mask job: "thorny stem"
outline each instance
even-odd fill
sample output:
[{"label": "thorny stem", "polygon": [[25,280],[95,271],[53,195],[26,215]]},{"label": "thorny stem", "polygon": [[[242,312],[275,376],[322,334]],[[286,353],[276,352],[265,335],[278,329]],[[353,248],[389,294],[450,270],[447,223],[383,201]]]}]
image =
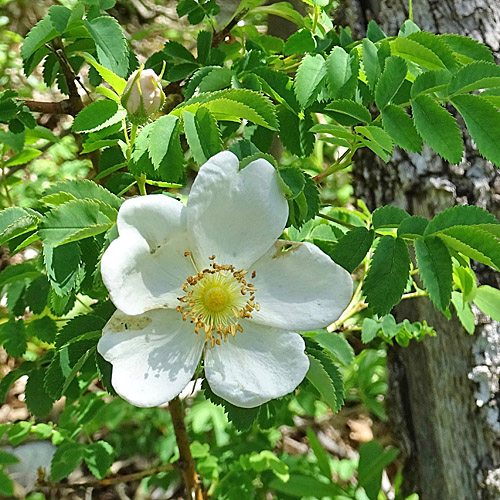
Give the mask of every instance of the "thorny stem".
[{"label": "thorny stem", "polygon": [[190,449],[189,439],[184,420],[184,411],[179,397],[176,397],[170,401],[168,407],[171,414],[175,435],[180,457],[179,464],[182,469],[186,494],[186,499],[199,500],[203,500],[203,493],[200,485],[198,481],[198,476],[196,471],[194,461]]}]

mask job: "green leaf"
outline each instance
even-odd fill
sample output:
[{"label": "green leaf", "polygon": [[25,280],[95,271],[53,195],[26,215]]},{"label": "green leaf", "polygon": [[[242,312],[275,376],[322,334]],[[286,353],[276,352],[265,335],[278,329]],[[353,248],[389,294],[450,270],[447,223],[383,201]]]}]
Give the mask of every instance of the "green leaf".
[{"label": "green leaf", "polygon": [[118,104],[111,100],[101,100],[93,102],[82,110],[75,118],[73,125],[73,131],[80,133],[95,131],[103,128],[121,120],[123,117],[118,111]]},{"label": "green leaf", "polygon": [[10,442],[14,447],[26,439],[30,432],[33,422],[27,421],[21,421],[11,426],[10,426],[7,432],[7,436]]},{"label": "green leaf", "polygon": [[282,143],[291,153],[301,157],[306,157],[312,155],[315,137],[311,130],[313,123],[310,113],[306,113],[304,119],[301,120],[296,114],[281,104],[278,108],[278,119],[280,124],[279,131],[279,136]]},{"label": "green leaf", "polygon": [[465,301],[462,293],[453,290],[451,300],[455,308],[458,317],[462,325],[468,333],[472,335],[475,330],[475,318],[469,303]]},{"label": "green leaf", "polygon": [[50,19],[47,15],[33,27],[26,36],[20,51],[22,57],[25,61],[46,43],[55,38],[58,34],[54,28]]},{"label": "green leaf", "polygon": [[299,168],[293,167],[286,167],[279,170],[278,171],[279,178],[285,186],[281,186],[285,198],[291,200],[296,198],[303,190],[305,186],[305,179],[303,171]]},{"label": "green leaf", "polygon": [[462,116],[464,120],[471,137],[475,142],[480,154],[500,167],[500,145],[497,139],[500,132],[500,114],[497,108],[480,96],[472,95],[458,95],[450,99],[452,103]]},{"label": "green leaf", "polygon": [[310,366],[306,376],[310,383],[315,387],[334,413],[340,410],[344,400],[343,385],[342,378],[338,369],[333,363],[330,357],[318,349],[308,349],[308,355],[310,362]]},{"label": "green leaf", "polygon": [[494,288],[488,285],[484,285],[479,287],[478,287],[473,301],[478,308],[484,313],[489,316],[496,321],[500,321],[500,290]]},{"label": "green leaf", "polygon": [[373,19],[369,21],[367,28],[366,34],[368,39],[375,43],[387,37],[387,36],[384,32],[374,20]]},{"label": "green leaf", "polygon": [[455,53],[461,56],[462,61],[466,64],[476,60],[488,61],[489,62],[494,62],[494,58],[490,49],[485,45],[470,37],[453,34],[444,34],[439,36]]},{"label": "green leaf", "polygon": [[126,77],[129,65],[128,48],[127,42],[117,20],[109,16],[100,16],[89,21],[85,20],[85,24],[96,45],[98,59],[101,64],[112,71],[120,77]]},{"label": "green leaf", "polygon": [[75,241],[106,232],[114,225],[117,213],[116,209],[105,203],[84,199],[82,200],[72,200],[52,210],[44,216],[40,224],[39,235],[42,240],[45,244],[53,247]]},{"label": "green leaf", "polygon": [[408,70],[405,60],[396,56],[390,56],[385,61],[384,69],[377,83],[375,93],[375,101],[378,108],[382,110],[389,104],[400,88],[404,81]]},{"label": "green leaf", "polygon": [[290,3],[286,2],[277,2],[270,5],[263,6],[252,9],[253,14],[260,14],[275,15],[283,18],[295,24],[300,28],[304,27],[305,23],[304,18]]},{"label": "green leaf", "polygon": [[7,396],[8,392],[16,380],[25,375],[30,373],[35,367],[35,363],[33,362],[26,361],[21,363],[18,367],[4,375],[0,382],[0,402],[1,404],[5,403]]},{"label": "green leaf", "polygon": [[210,61],[211,54],[212,42],[213,37],[212,32],[203,30],[198,33],[197,38],[197,57],[199,62],[204,65],[208,65]]},{"label": "green leaf", "polygon": [[78,467],[84,458],[85,450],[85,445],[78,443],[74,443],[66,442],[58,447],[53,457],[51,464],[51,479],[56,482],[65,478]]},{"label": "green leaf", "polygon": [[409,214],[404,210],[398,207],[394,206],[384,206],[380,207],[373,212],[372,219],[373,228],[377,229],[383,227],[393,227],[397,226],[405,219],[409,217]]},{"label": "green leaf", "polygon": [[45,373],[45,369],[38,369],[30,372],[25,391],[26,404],[31,414],[37,417],[43,417],[48,415],[52,408],[54,400],[46,393],[43,384]]},{"label": "green leaf", "polygon": [[155,168],[158,169],[168,150],[171,142],[175,136],[174,132],[178,121],[178,117],[171,115],[167,115],[161,117],[153,123],[150,133],[150,139],[148,151],[151,160]]},{"label": "green leaf", "polygon": [[348,272],[352,273],[359,265],[362,262],[371,246],[374,236],[374,231],[361,227],[350,230],[345,236],[342,237],[334,247],[330,254],[331,258],[338,264],[345,268]]},{"label": "green leaf", "polygon": [[354,350],[346,339],[340,334],[333,332],[321,331],[313,337],[315,341],[333,357],[346,367],[350,366],[354,358]]},{"label": "green leaf", "polygon": [[71,14],[71,10],[63,6],[59,5],[52,5],[49,10],[49,17],[52,24],[55,29],[61,34],[65,31],[69,21]]},{"label": "green leaf", "polygon": [[364,318],[362,326],[362,332],[361,334],[362,342],[366,344],[372,341],[377,335],[381,328],[381,323],[371,318]]},{"label": "green leaf", "polygon": [[[44,316],[44,317],[35,319],[30,321],[27,325],[26,330],[28,336],[34,336],[41,340],[45,342],[50,343],[54,342],[58,328],[54,320],[49,316]],[[45,275],[43,278],[46,280]]]},{"label": "green leaf", "polygon": [[10,167],[25,164],[36,158],[42,154],[42,152],[38,150],[31,148],[25,148],[24,150],[10,158],[9,160],[5,162],[4,167]]},{"label": "green leaf", "polygon": [[398,237],[411,237],[413,238],[424,235],[426,228],[430,221],[424,217],[420,216],[410,216],[402,221],[398,229]]},{"label": "green leaf", "polygon": [[328,459],[328,457],[319,440],[314,432],[311,428],[307,428],[306,432],[310,446],[317,460],[318,466],[321,472],[324,476],[330,480],[332,476],[332,473]]},{"label": "green leaf", "polygon": [[9,266],[3,270],[0,274],[0,289],[5,285],[11,283],[23,280],[28,279],[32,280],[40,275],[40,273],[34,265],[33,261],[26,261],[19,264]]},{"label": "green leaf", "polygon": [[407,244],[400,238],[395,238],[388,235],[381,238],[375,250],[363,289],[369,305],[377,314],[382,315],[389,313],[393,306],[399,302],[403,293],[408,279],[410,267],[410,262]]},{"label": "green leaf", "polygon": [[114,72],[100,64],[89,54],[83,54],[84,59],[93,67],[96,69],[103,79],[105,81],[110,85],[119,96],[121,96],[127,84],[127,81],[114,73]]},{"label": "green leaf", "polygon": [[389,154],[392,154],[393,150],[393,145],[391,137],[382,128],[375,126],[357,126],[354,130],[358,133],[363,135],[368,139],[362,139],[362,143],[369,148],[386,161],[387,161]]},{"label": "green leaf", "polygon": [[448,87],[448,94],[459,94],[487,88],[500,87],[500,67],[491,62],[481,61],[477,61],[462,67],[452,78]]},{"label": "green leaf", "polygon": [[471,258],[494,268],[500,271],[500,244],[498,239],[490,233],[481,229],[471,226],[456,226],[437,233],[437,234],[446,244],[449,247]]},{"label": "green leaf", "polygon": [[14,493],[14,486],[12,481],[4,471],[0,469],[0,495],[4,495],[6,497],[13,497]]},{"label": "green leaf", "polygon": [[373,42],[367,39],[363,39],[362,44],[362,57],[364,70],[366,77],[370,89],[374,89],[380,75],[381,71],[380,63],[378,57],[377,52],[377,48]]},{"label": "green leaf", "polygon": [[443,211],[434,217],[429,223],[425,231],[425,237],[448,228],[455,226],[488,224],[499,225],[499,223],[493,214],[482,208],[477,206],[461,205],[456,205]]},{"label": "green leaf", "polygon": [[205,92],[211,92],[220,90],[230,86],[234,74],[232,70],[228,68],[221,68],[217,67],[210,71],[200,82],[198,86],[198,91],[202,93]]},{"label": "green leaf", "polygon": [[336,485],[332,483],[325,483],[314,477],[298,474],[292,474],[287,482],[284,482],[276,477],[270,481],[269,486],[276,491],[285,494],[294,498],[301,498],[314,496],[316,498],[331,498],[342,493],[342,490]]},{"label": "green leaf", "polygon": [[0,245],[2,245],[16,237],[34,230],[37,226],[41,216],[33,210],[17,207],[10,207],[0,211]]},{"label": "green leaf", "polygon": [[326,60],[326,69],[327,67],[326,79],[330,96],[335,99],[344,98],[349,99],[353,97],[357,84],[359,69],[359,57],[354,50],[350,55],[341,47],[337,46],[332,51]]},{"label": "green leaf", "polygon": [[326,65],[325,60],[321,54],[312,55],[308,54],[303,59],[298,69],[295,80],[294,88],[297,99],[302,108],[306,108],[312,104],[321,90],[326,73]]},{"label": "green leaf", "polygon": [[203,165],[207,160],[222,150],[222,143],[219,129],[216,121],[210,111],[201,106],[194,115],[186,110],[183,115],[184,121],[184,126],[186,137],[194,159],[199,165]]},{"label": "green leaf", "polygon": [[335,113],[327,113],[333,116],[340,124],[348,126],[357,124],[363,122],[367,123],[371,122],[371,115],[368,109],[362,105],[352,100],[343,99],[341,100],[334,100],[327,105],[324,110]]},{"label": "green leaf", "polygon": [[14,455],[2,450],[0,450],[0,464],[1,466],[10,465],[17,463],[19,463],[19,459]]},{"label": "green leaf", "polygon": [[437,308],[442,311],[446,310],[450,302],[452,289],[452,264],[451,257],[445,244],[438,237],[428,237],[424,239],[416,239],[414,244],[415,246],[416,256],[420,275],[432,301]]},{"label": "green leaf", "polygon": [[398,55],[417,64],[422,67],[431,70],[435,70],[446,69],[446,67],[442,60],[431,50],[419,43],[406,37],[398,37],[391,42],[391,53],[394,55]]},{"label": "green leaf", "polygon": [[75,241],[66,245],[54,248],[49,246],[44,246],[44,255],[47,273],[53,289],[59,296],[63,296],[67,294],[73,289],[79,286],[83,278],[84,271],[81,266],[81,253],[80,246]]},{"label": "green leaf", "polygon": [[301,29],[290,36],[286,41],[284,47],[284,54],[288,56],[293,55],[299,54],[303,54],[307,52],[313,52],[316,47],[316,43],[312,34],[310,30],[306,29]]},{"label": "green leaf", "polygon": [[0,325],[0,339],[3,340],[3,346],[8,355],[14,357],[21,357],[26,352],[27,346],[27,342],[24,322],[22,319],[16,320],[12,318],[8,321]]},{"label": "green leaf", "polygon": [[409,39],[417,42],[433,52],[439,58],[449,71],[455,72],[459,65],[457,58],[449,46],[440,36],[424,31],[420,31],[407,35]]},{"label": "green leaf", "polygon": [[384,451],[381,445],[375,441],[371,441],[366,443],[362,443],[360,447],[360,455],[358,469],[358,485],[363,487],[367,495],[370,500],[376,500],[381,487],[383,469],[392,463],[399,453],[398,449],[392,448]]},{"label": "green leaf", "polygon": [[438,154],[451,163],[457,164],[461,161],[463,153],[463,144],[460,130],[453,116],[432,99],[425,95],[419,95],[417,98],[412,100],[412,107],[415,126],[420,135]]},{"label": "green leaf", "polygon": [[451,79],[452,75],[448,70],[437,70],[435,71],[426,71],[417,76],[411,88],[411,94],[412,100],[423,93],[432,93],[446,89]]},{"label": "green leaf", "polygon": [[419,136],[412,119],[401,107],[389,103],[382,112],[382,121],[384,129],[388,133],[395,144],[408,151],[417,153],[421,153],[423,143],[421,137]]},{"label": "green leaf", "polygon": [[105,441],[98,441],[93,443],[85,449],[84,459],[91,472],[96,478],[101,479],[105,477],[114,460],[115,453],[113,447]]}]

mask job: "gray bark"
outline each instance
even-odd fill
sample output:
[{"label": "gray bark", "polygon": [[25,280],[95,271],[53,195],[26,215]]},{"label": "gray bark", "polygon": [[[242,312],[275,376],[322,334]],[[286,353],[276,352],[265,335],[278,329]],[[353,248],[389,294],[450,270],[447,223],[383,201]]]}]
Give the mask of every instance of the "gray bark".
[{"label": "gray bark", "polygon": [[[404,475],[407,492],[418,491],[422,500],[500,500],[500,494],[500,325],[476,311],[477,328],[473,337],[467,334],[454,317],[450,322],[437,312],[427,299],[418,299],[397,308],[397,316],[421,321],[425,319],[436,328],[439,336],[413,343],[407,348],[390,348],[388,357],[389,379],[389,413],[406,459]],[[393,204],[416,214],[429,217],[454,204],[476,204],[500,216],[500,170],[480,157],[465,132],[467,151],[460,165],[454,166],[443,161],[427,148],[419,155],[396,151],[389,163],[385,165],[366,152],[357,157],[354,173],[357,195],[374,208],[383,204]],[[422,28],[435,33],[456,33],[470,36],[486,44],[494,51],[500,50],[500,1],[466,0],[414,0],[414,21]],[[389,35],[395,35],[407,15],[407,0],[345,0],[338,12],[338,20],[350,24],[357,36],[363,36],[368,21],[373,17]],[[499,287],[499,275],[481,265],[476,270],[480,283]]]}]

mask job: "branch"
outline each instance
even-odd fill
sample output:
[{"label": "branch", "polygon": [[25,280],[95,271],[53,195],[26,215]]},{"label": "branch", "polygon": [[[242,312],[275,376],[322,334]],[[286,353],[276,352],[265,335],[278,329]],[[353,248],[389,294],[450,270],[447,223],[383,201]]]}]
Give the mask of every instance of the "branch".
[{"label": "branch", "polygon": [[68,99],[57,102],[50,102],[29,100],[17,99],[18,102],[22,102],[28,107],[30,111],[56,115],[59,114],[72,114],[72,105],[70,100]]},{"label": "branch", "polygon": [[184,420],[184,411],[179,396],[170,401],[168,407],[171,414],[173,424],[180,457],[178,463],[182,468],[186,493],[186,498],[197,500],[203,500],[203,493],[198,481],[198,477],[192,455],[191,455],[189,439]]},{"label": "branch", "polygon": [[105,478],[103,479],[77,483],[66,484],[47,481],[44,479],[38,479],[37,486],[59,489],[71,489],[92,488],[112,485],[120,483],[130,482],[134,481],[163,472],[171,471],[175,469],[175,464],[166,464],[130,474]]},{"label": "branch", "polygon": [[249,9],[244,9],[233,17],[229,22],[221,31],[215,32],[212,41],[212,47],[216,48],[222,44],[226,38],[230,33],[230,32],[247,13]]}]

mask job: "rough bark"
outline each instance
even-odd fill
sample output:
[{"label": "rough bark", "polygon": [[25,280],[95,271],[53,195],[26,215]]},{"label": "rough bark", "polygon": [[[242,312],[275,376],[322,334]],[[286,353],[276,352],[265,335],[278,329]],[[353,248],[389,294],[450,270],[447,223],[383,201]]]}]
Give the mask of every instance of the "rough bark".
[{"label": "rough bark", "polygon": [[[396,315],[416,320],[427,320],[438,332],[437,338],[428,338],[407,348],[391,348],[388,357],[390,387],[388,395],[391,419],[397,432],[402,450],[406,456],[405,475],[407,491],[418,491],[422,500],[500,500],[500,394],[499,387],[500,365],[500,325],[476,312],[477,326],[474,336],[469,336],[455,319],[448,321],[436,311],[427,299],[418,299],[398,308]],[[373,208],[384,204],[393,204],[416,214],[430,217],[451,205],[468,203],[482,206],[500,217],[500,170],[480,157],[465,133],[467,151],[460,165],[454,166],[443,161],[427,148],[419,155],[396,151],[389,163],[384,164],[365,152],[357,157],[354,173],[357,194]],[[470,36],[487,44],[494,52],[500,49],[500,1],[466,0],[414,0],[414,21],[422,28],[435,33],[457,33]],[[394,35],[407,16],[407,0],[345,0],[338,12],[338,21],[350,24],[356,34],[362,37],[369,19],[375,19],[389,35]],[[499,275],[481,265],[475,269],[480,282],[498,287],[500,283]]]}]

